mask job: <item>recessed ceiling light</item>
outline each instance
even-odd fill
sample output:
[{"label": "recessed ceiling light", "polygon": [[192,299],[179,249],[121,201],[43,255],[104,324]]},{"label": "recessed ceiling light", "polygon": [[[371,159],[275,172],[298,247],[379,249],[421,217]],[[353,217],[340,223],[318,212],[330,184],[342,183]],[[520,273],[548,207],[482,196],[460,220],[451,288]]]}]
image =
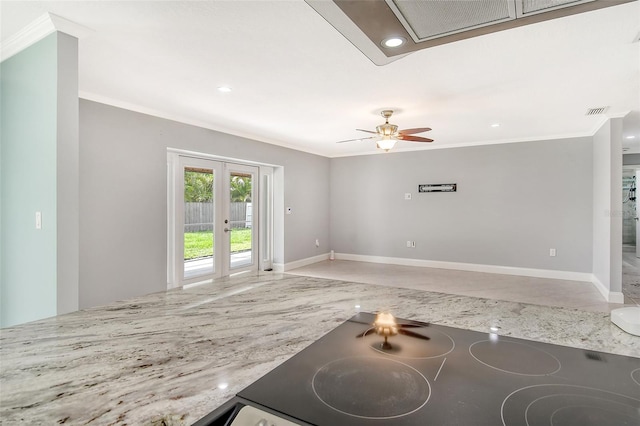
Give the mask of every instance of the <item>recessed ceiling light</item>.
[{"label": "recessed ceiling light", "polygon": [[635,139],[635,135],[629,135],[631,136],[627,136],[626,139]]},{"label": "recessed ceiling light", "polygon": [[500,123],[495,123],[491,124],[492,129],[493,128],[497,128],[500,127]]},{"label": "recessed ceiling light", "polygon": [[393,48],[398,47],[402,45],[406,42],[406,39],[402,37],[393,36],[385,39],[381,42],[384,47]]},{"label": "recessed ceiling light", "polygon": [[226,86],[221,86],[217,88],[217,90],[223,93],[228,93],[232,91],[232,89],[230,87]]}]

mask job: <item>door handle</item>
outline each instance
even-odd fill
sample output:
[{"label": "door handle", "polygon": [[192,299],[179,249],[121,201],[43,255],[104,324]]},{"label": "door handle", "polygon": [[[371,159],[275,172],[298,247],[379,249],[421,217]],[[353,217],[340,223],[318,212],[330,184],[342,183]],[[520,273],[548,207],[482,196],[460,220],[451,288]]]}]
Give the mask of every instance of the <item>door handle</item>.
[{"label": "door handle", "polygon": [[232,231],[232,229],[226,228],[223,229],[224,232],[228,232]]}]

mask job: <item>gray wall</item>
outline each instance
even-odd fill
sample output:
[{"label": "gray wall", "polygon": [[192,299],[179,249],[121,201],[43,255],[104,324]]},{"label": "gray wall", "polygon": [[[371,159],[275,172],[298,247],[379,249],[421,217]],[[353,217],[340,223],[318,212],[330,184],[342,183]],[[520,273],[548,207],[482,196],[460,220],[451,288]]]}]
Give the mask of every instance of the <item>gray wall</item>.
[{"label": "gray wall", "polygon": [[[1,305],[0,322],[4,327],[76,310],[78,306],[77,256],[78,246],[78,186],[77,179],[78,159],[77,39],[55,32],[0,64],[1,84],[1,201],[1,262],[0,283]],[[35,230],[35,211],[42,212],[42,230]]]},{"label": "gray wall", "polygon": [[623,165],[640,165],[640,154],[624,154],[623,157]]},{"label": "gray wall", "polygon": [[[579,138],[440,150],[340,158],[331,160],[331,248],[340,253],[543,269],[591,273],[592,245],[592,138]],[[458,183],[458,191],[454,193],[417,193],[417,184]],[[416,248],[406,248],[406,240],[416,241]],[[557,257],[549,257],[549,248],[557,249]],[[404,193],[412,193],[412,201],[404,200]]]},{"label": "gray wall", "polygon": [[[281,254],[274,261],[281,263],[303,259],[329,251],[329,159],[322,157],[109,106],[81,99],[80,109],[80,307],[87,307],[166,289],[167,213],[166,153],[168,147],[282,166],[276,177],[284,177],[277,203],[292,207],[293,215],[275,216],[283,223],[284,236],[276,240],[276,250]],[[315,248],[315,238],[321,239],[321,248]]]},{"label": "gray wall", "polygon": [[56,157],[57,169],[56,173],[57,187],[57,245],[56,249],[57,263],[57,313],[62,314],[75,311],[79,306],[79,110],[78,87],[78,41],[75,37],[58,32],[58,64],[57,73],[58,87],[57,110],[57,140]]}]

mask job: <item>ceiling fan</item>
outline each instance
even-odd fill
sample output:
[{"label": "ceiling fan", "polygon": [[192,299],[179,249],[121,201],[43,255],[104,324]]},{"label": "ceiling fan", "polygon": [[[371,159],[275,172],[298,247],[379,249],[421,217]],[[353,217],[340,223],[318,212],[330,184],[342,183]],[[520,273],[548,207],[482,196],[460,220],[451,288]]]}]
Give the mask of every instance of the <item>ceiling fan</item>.
[{"label": "ceiling fan", "polygon": [[393,110],[384,110],[380,113],[385,119],[385,123],[377,126],[375,131],[360,129],[355,130],[373,134],[376,136],[346,140],[337,142],[337,143],[341,143],[371,139],[376,139],[377,147],[387,151],[393,148],[398,140],[414,142],[433,142],[432,139],[411,135],[432,130],[427,127],[421,128],[417,128],[398,130],[398,126],[389,123],[389,119],[393,113]]}]

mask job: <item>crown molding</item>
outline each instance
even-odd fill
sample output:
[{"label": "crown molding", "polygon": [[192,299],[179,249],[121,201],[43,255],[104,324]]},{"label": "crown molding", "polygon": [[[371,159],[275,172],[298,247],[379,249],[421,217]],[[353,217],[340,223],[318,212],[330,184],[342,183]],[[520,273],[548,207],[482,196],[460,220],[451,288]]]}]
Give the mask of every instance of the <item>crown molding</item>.
[{"label": "crown molding", "polygon": [[7,59],[46,37],[56,31],[66,33],[79,39],[84,37],[93,32],[93,30],[52,13],[46,13],[41,16],[10,37],[0,45],[0,62]]}]

